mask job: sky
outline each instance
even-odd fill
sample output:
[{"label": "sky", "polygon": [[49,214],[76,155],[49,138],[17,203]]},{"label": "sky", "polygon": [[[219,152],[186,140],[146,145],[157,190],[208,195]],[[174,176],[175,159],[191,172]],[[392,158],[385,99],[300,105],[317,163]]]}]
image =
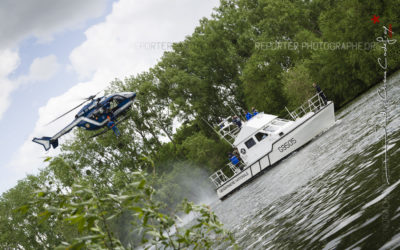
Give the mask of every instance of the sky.
[{"label": "sky", "polygon": [[82,99],[105,89],[114,78],[123,79],[147,70],[158,62],[164,51],[170,49],[172,43],[184,40],[186,36],[191,35],[202,17],[210,17],[214,7],[218,6],[219,0],[149,0],[145,1],[133,0],[37,0],[33,1],[11,0],[1,0],[0,5],[0,169],[0,194],[14,186],[28,174],[35,174],[46,165],[42,162],[46,157],[55,155],[60,151],[52,149],[46,152],[41,145],[31,142],[34,137],[49,136],[53,135],[72,121],[74,114],[65,117],[50,125],[45,124],[80,103]]}]

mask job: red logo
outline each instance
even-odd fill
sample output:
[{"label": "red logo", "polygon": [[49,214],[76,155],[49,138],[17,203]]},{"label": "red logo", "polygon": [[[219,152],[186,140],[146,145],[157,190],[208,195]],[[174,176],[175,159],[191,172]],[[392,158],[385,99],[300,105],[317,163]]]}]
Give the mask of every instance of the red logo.
[{"label": "red logo", "polygon": [[374,15],[373,18],[370,19],[375,23],[373,24],[378,23],[380,22],[379,19],[381,17]]}]

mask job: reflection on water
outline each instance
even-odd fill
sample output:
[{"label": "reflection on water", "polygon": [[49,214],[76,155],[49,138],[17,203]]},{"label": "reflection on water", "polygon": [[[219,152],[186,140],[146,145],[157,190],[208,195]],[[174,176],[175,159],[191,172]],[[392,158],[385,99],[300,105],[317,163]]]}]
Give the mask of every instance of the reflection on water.
[{"label": "reflection on water", "polygon": [[[383,117],[379,115],[382,108],[382,102],[377,95],[375,87],[336,114],[337,123],[331,129],[285,160],[270,169],[224,201],[213,204],[213,209],[228,228],[234,231],[241,246],[246,249],[351,249],[355,248],[382,249],[393,249],[400,246],[400,104],[394,102],[389,106],[388,143],[388,166],[390,185],[385,182],[383,130],[376,127],[377,124],[383,124]],[[398,101],[400,96],[400,72],[388,80],[388,93],[391,101]]]}]

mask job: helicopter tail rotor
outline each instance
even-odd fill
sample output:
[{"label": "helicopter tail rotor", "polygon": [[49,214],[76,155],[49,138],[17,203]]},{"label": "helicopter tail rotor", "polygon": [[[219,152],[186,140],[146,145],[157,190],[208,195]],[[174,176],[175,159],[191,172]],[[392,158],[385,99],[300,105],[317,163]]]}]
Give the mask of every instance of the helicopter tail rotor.
[{"label": "helicopter tail rotor", "polygon": [[50,137],[43,137],[41,138],[34,138],[32,141],[41,145],[46,149],[44,150],[48,151],[50,148],[50,146],[54,146],[52,147],[55,148],[58,146],[58,139],[53,140],[52,141]]}]

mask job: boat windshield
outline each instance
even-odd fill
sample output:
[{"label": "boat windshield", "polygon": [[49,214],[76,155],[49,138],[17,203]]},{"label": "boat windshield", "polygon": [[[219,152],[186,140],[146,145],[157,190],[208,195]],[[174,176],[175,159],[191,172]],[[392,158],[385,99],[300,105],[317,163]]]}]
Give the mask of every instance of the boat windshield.
[{"label": "boat windshield", "polygon": [[271,124],[279,126],[283,126],[288,123],[288,121],[283,119],[278,118],[276,119],[271,122]]},{"label": "boat windshield", "polygon": [[276,132],[279,128],[278,126],[274,125],[270,124],[272,125],[269,125],[263,129],[264,131],[272,133]]},{"label": "boat windshield", "polygon": [[255,136],[258,141],[260,141],[266,138],[267,138],[268,134],[263,132],[260,132],[255,135]]}]

